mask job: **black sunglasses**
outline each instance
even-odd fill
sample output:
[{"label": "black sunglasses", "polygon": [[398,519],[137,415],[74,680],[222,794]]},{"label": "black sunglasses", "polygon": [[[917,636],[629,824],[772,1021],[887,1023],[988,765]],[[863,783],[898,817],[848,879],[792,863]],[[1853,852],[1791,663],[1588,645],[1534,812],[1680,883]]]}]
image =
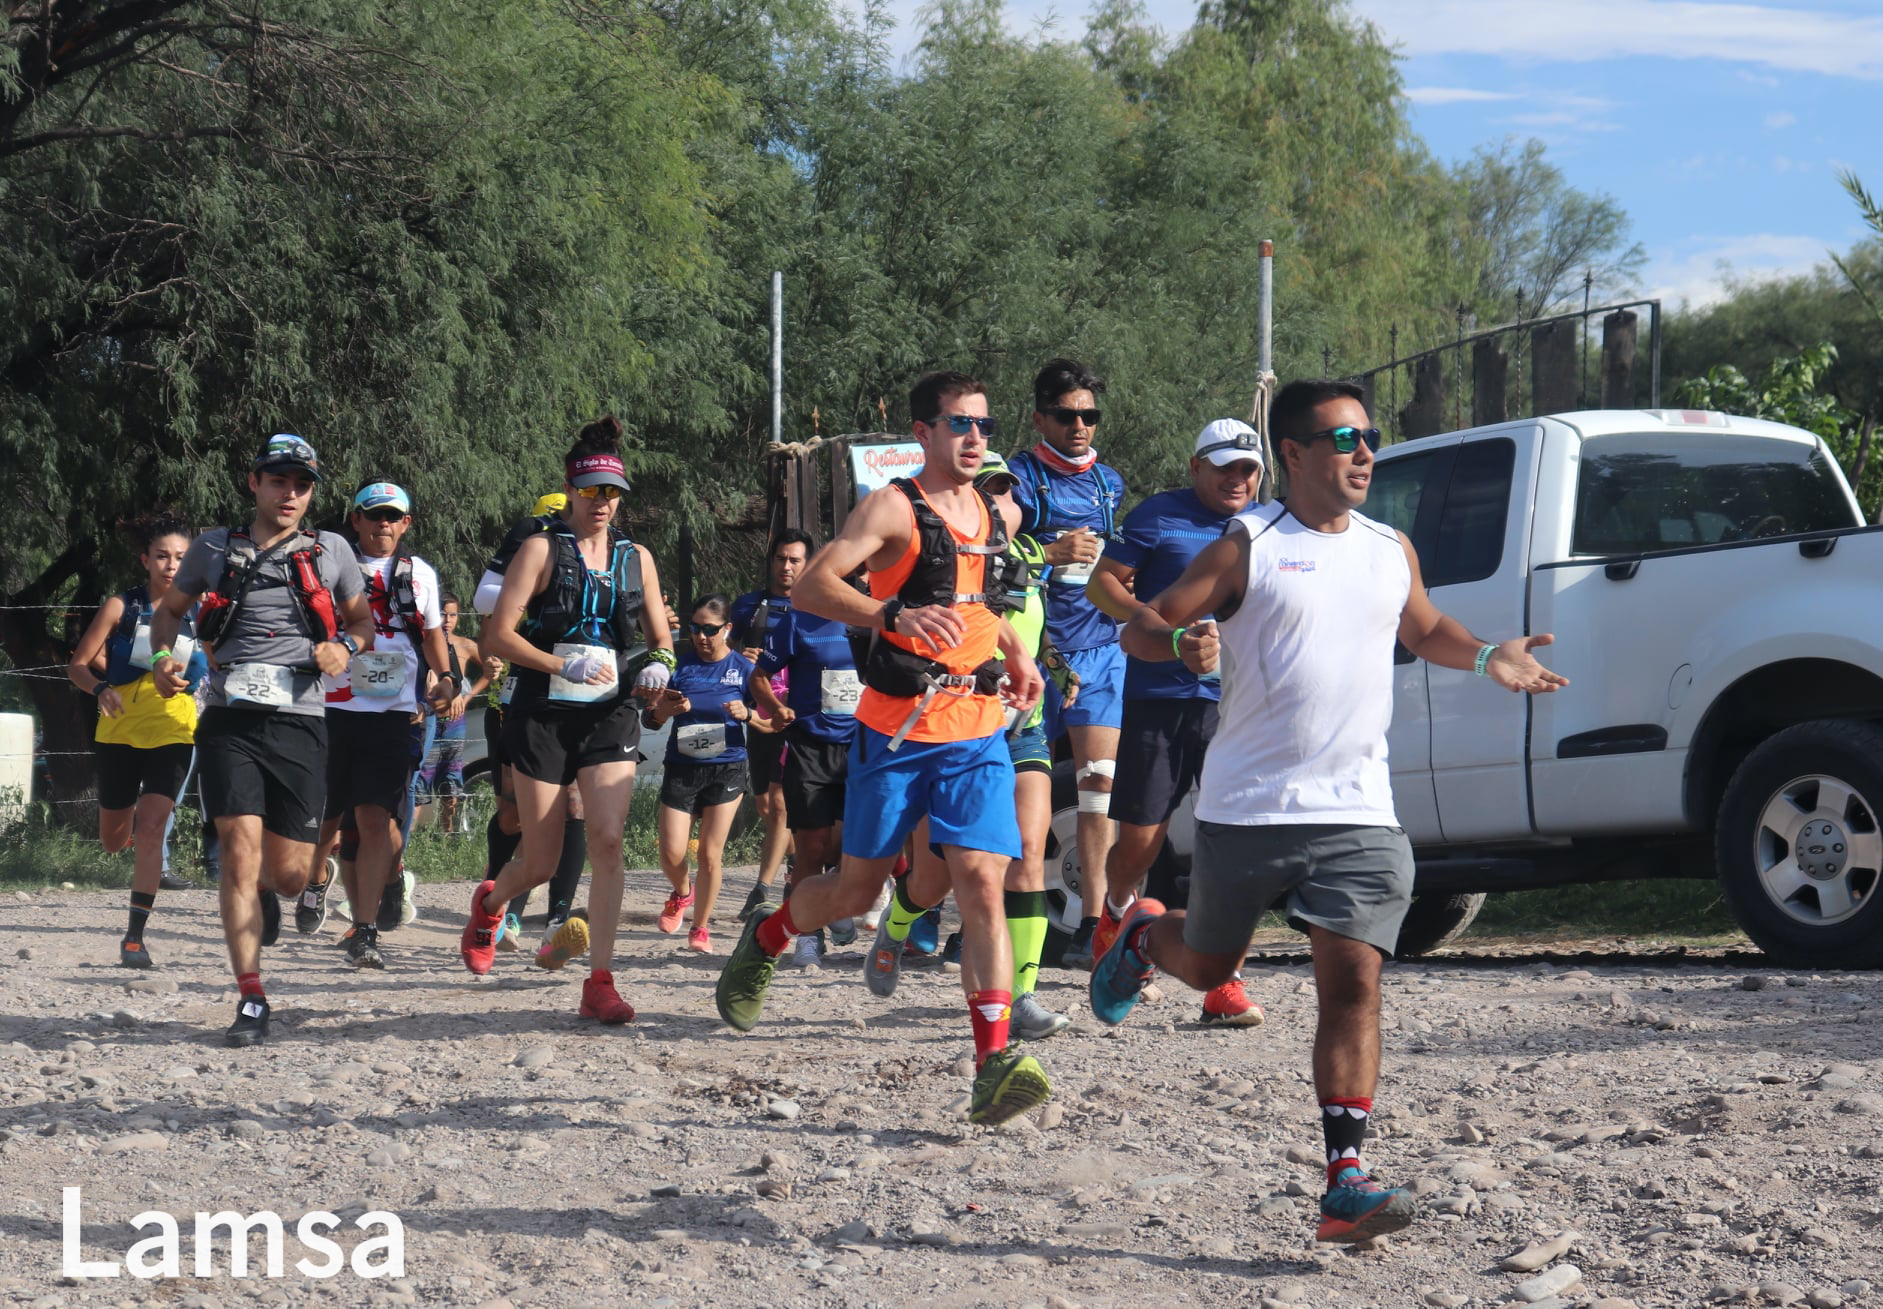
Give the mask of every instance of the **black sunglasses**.
[{"label": "black sunglasses", "polygon": [[693,622],[688,625],[693,634],[704,636],[709,638],[717,635],[727,627],[728,623],[703,623]]},{"label": "black sunglasses", "polygon": [[1039,410],[1063,426],[1073,426],[1076,420],[1081,420],[1086,427],[1091,428],[1096,427],[1101,420],[1102,411],[1096,408],[1078,409],[1062,406],[1055,406]]},{"label": "black sunglasses", "polygon": [[399,521],[407,516],[404,511],[389,507],[382,507],[371,510],[360,511],[369,521],[380,523],[390,523]]},{"label": "black sunglasses", "polygon": [[995,418],[958,414],[939,417],[932,425],[946,424],[955,435],[965,435],[973,428],[978,427],[982,435],[990,437],[996,433],[997,423]]},{"label": "black sunglasses", "polygon": [[1378,451],[1381,441],[1381,430],[1376,427],[1360,428],[1348,424],[1314,432],[1305,438],[1310,443],[1323,437],[1331,438],[1338,453],[1350,453],[1356,450],[1361,441],[1365,442],[1370,451]]}]

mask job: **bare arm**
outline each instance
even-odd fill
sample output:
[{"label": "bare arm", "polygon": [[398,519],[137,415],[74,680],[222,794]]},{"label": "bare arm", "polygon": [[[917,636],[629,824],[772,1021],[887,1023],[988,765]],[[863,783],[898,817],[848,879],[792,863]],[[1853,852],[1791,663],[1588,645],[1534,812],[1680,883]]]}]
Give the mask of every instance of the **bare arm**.
[{"label": "bare arm", "polygon": [[1435,606],[1424,586],[1417,555],[1404,533],[1398,534],[1411,571],[1411,586],[1399,627],[1398,638],[1415,656],[1440,666],[1475,671],[1480,652],[1487,646],[1494,647],[1482,671],[1500,686],[1513,692],[1548,693],[1568,685],[1568,680],[1540,665],[1530,651],[1553,643],[1553,634],[1511,638],[1499,644],[1482,640]]},{"label": "bare arm", "polygon": [[[174,585],[154,607],[150,625],[150,639],[153,655],[160,651],[167,651],[178,635],[183,619],[200,598],[200,594],[187,594]],[[184,689],[186,665],[173,656],[153,659],[154,680],[160,695],[168,699]]]},{"label": "bare arm", "polygon": [[643,594],[653,602],[643,604],[643,621],[647,643],[650,649],[659,648],[673,652],[674,642],[670,617],[662,600],[657,569],[651,552],[643,547],[638,550],[642,563]]},{"label": "bare arm", "polygon": [[763,672],[755,669],[748,679],[747,689],[749,697],[753,700],[766,718],[776,721],[781,719],[787,724],[795,719],[794,712],[778,700],[771,687],[770,680]]},{"label": "bare arm", "polygon": [[[1212,624],[1197,624],[1201,617],[1236,607],[1245,593],[1249,562],[1249,538],[1245,531],[1232,530],[1200,552],[1175,583],[1133,613],[1121,635],[1121,646],[1127,654],[1148,661],[1166,661],[1180,658],[1192,672],[1205,673],[1215,667],[1216,639]],[[1173,645],[1173,635],[1180,627],[1191,628],[1182,639],[1183,650]]]},{"label": "bare arm", "polygon": [[122,712],[122,701],[115,690],[111,689],[92,665],[102,659],[106,640],[123,616],[124,602],[122,596],[113,596],[102,605],[75,647],[66,669],[68,677],[80,690],[97,695],[102,711],[109,718]]},{"label": "bare arm", "polygon": [[1142,605],[1133,592],[1136,570],[1110,558],[1101,558],[1087,584],[1086,597],[1098,608],[1110,617],[1122,623],[1129,622]]},{"label": "bare arm", "polygon": [[[357,594],[339,602],[339,615],[341,630],[355,640],[361,652],[374,649],[375,628],[370,608],[363,594]],[[339,641],[316,643],[313,648],[314,659],[321,672],[335,677],[346,670],[351,654]]]},{"label": "bare arm", "polygon": [[564,662],[549,652],[539,650],[515,630],[524,618],[529,602],[547,586],[551,547],[547,537],[538,534],[523,543],[505,574],[502,588],[483,630],[480,648],[488,655],[498,657],[513,669],[526,668],[559,675]]},{"label": "bare arm", "polygon": [[[885,604],[856,590],[845,579],[860,567],[885,568],[898,559],[913,533],[912,517],[902,493],[886,488],[868,494],[846,520],[843,531],[812,558],[792,590],[792,604],[800,610],[849,625],[882,629]],[[965,635],[965,624],[949,604],[904,608],[897,620],[896,633],[944,649],[958,645]]]}]

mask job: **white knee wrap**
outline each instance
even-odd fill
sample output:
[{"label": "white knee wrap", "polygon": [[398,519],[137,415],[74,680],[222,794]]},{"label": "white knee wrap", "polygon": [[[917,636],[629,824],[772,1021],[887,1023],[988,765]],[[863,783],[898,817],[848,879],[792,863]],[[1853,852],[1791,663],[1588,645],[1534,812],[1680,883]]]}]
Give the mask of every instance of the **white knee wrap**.
[{"label": "white knee wrap", "polygon": [[[1110,790],[1088,790],[1081,787],[1078,793],[1078,812],[1108,815],[1111,799]],[[1109,784],[1115,773],[1115,760],[1107,758],[1093,759],[1075,772],[1075,780],[1082,784],[1088,777],[1097,776],[1105,778]]]},{"label": "white knee wrap", "polygon": [[1115,775],[1116,764],[1114,759],[1106,758],[1098,758],[1090,761],[1082,767],[1078,768],[1075,774],[1075,781],[1082,783],[1088,776],[1101,776],[1110,781]]},{"label": "white knee wrap", "polygon": [[1079,813],[1089,813],[1108,815],[1111,799],[1110,792],[1080,790],[1078,794],[1077,809]]}]

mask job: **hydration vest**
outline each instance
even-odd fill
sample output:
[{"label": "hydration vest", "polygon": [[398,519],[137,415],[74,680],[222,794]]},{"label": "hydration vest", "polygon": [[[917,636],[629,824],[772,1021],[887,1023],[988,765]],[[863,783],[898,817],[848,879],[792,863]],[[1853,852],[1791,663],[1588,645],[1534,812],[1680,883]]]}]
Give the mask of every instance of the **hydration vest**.
[{"label": "hydration vest", "polygon": [[[424,628],[416,597],[414,582],[413,556],[401,553],[393,556],[393,562],[387,578],[387,589],[394,619],[402,624],[415,649],[422,644]],[[363,559],[360,564],[363,582],[369,595],[375,580],[368,564]]]},{"label": "hydration vest", "polygon": [[318,561],[324,552],[316,536],[299,529],[274,547],[259,551],[246,528],[232,527],[229,531],[222,574],[214,590],[201,596],[196,634],[204,646],[214,649],[230,631],[249,589],[262,566],[276,555],[282,555],[309,636],[317,643],[337,641],[340,629],[333,595],[320,579]]},{"label": "hydration vest", "polygon": [[[1023,450],[1012,455],[1007,461],[1007,468],[1017,477],[1024,476],[1034,493],[1035,519],[1029,528],[1036,532],[1072,530],[1055,526],[1050,494],[1050,478],[1044,465],[1031,450]],[[1112,537],[1115,525],[1116,508],[1122,499],[1125,490],[1114,474],[1105,464],[1093,463],[1092,470],[1100,488],[1101,525],[1099,535],[1108,539]],[[1023,527],[1029,527],[1023,520]]]},{"label": "hydration vest", "polygon": [[550,536],[552,574],[547,588],[532,601],[521,633],[536,647],[548,652],[561,642],[609,646],[617,652],[619,667],[647,653],[642,624],[644,600],[641,565],[637,548],[621,530],[609,527],[610,557],[607,588],[595,582],[568,525],[559,520],[543,530]]}]

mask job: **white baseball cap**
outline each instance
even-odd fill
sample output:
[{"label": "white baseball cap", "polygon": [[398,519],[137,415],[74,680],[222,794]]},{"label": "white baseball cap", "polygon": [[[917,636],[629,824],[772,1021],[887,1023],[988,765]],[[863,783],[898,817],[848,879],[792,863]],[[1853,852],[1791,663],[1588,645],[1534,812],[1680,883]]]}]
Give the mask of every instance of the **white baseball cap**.
[{"label": "white baseball cap", "polygon": [[1259,434],[1247,424],[1239,420],[1224,418],[1212,421],[1203,428],[1196,441],[1193,455],[1218,466],[1223,466],[1250,459],[1261,468],[1264,464]]}]

